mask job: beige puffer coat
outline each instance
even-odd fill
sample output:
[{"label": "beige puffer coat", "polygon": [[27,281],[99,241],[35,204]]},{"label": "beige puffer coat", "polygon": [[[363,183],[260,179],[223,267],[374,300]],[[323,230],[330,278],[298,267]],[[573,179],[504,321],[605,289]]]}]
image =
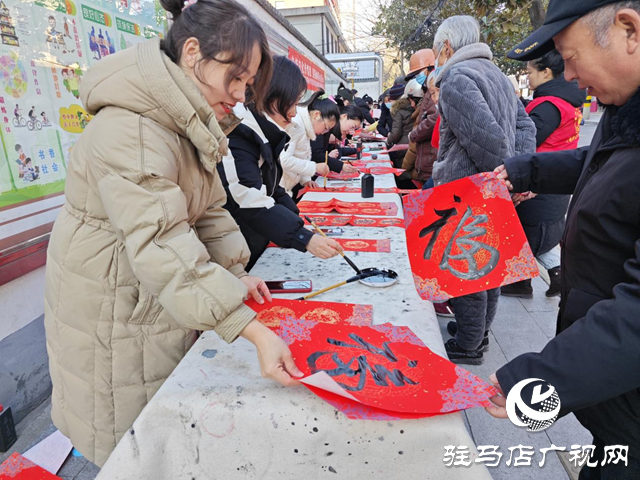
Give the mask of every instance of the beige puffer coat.
[{"label": "beige puffer coat", "polygon": [[69,166],[66,188],[66,203],[55,224],[47,257],[45,319],[53,392],[52,416],[55,424],[90,461],[102,466],[119,440],[195,341],[195,330],[212,330],[231,343],[256,314],[242,303],[248,290],[240,280],[250,252],[233,218],[223,208],[227,198],[215,167],[227,150],[226,139],[213,111],[192,81],[161,52],[158,41],[150,41],[102,60],[87,73],[80,88],[86,111],[96,115],[73,149]]}]

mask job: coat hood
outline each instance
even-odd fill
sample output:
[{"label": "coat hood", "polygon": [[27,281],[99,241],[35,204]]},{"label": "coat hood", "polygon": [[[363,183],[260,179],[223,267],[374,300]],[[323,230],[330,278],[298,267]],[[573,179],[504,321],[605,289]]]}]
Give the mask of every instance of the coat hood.
[{"label": "coat hood", "polygon": [[412,107],[409,99],[407,98],[402,98],[394,102],[394,103],[391,108],[391,114],[394,115],[399,111],[402,110],[408,110],[412,112],[413,112],[413,107]]},{"label": "coat hood", "polygon": [[539,86],[534,93],[534,99],[539,97],[554,96],[566,101],[574,107],[579,107],[583,106],[586,96],[586,92],[579,89],[577,82],[567,82],[563,76],[560,76]]},{"label": "coat hood", "polygon": [[80,87],[81,99],[88,113],[94,115],[104,108],[115,107],[126,109],[151,119],[191,141],[201,154],[200,159],[208,170],[212,170],[227,152],[227,142],[226,137],[241,121],[232,115],[218,123],[215,113],[197,87],[185,74],[179,66],[175,64],[161,51],[159,39],[154,39],[104,59],[89,70]]},{"label": "coat hood", "polygon": [[484,43],[474,43],[461,48],[457,51],[454,54],[447,62],[442,69],[442,70],[437,76],[435,82],[438,87],[443,78],[450,70],[455,65],[473,59],[485,59],[491,61],[493,56],[489,46]]}]

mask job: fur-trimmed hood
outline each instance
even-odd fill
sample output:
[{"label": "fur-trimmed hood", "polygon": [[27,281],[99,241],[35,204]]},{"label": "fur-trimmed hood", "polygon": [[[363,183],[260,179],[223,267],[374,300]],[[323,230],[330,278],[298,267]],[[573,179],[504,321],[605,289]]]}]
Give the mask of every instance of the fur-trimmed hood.
[{"label": "fur-trimmed hood", "polygon": [[400,110],[403,109],[413,111],[413,107],[412,107],[409,99],[407,98],[402,98],[394,102],[394,103],[391,108],[391,114],[394,115]]}]

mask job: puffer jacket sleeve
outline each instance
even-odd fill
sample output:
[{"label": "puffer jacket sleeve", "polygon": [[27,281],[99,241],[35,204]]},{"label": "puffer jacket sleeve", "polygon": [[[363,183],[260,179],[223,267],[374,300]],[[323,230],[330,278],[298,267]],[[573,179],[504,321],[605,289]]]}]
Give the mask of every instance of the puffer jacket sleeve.
[{"label": "puffer jacket sleeve", "polygon": [[392,128],[387,138],[387,145],[393,145],[400,141],[403,135],[404,123],[404,119],[402,115],[402,111],[400,110],[393,114],[392,115]]},{"label": "puffer jacket sleeve", "polygon": [[198,220],[195,225],[200,240],[205,246],[212,260],[240,278],[247,275],[245,269],[250,257],[250,251],[242,234],[230,213],[224,208],[227,198],[220,177],[216,174],[214,182],[214,188],[217,195],[214,202]]},{"label": "puffer jacket sleeve", "polygon": [[[312,150],[312,156],[311,160],[315,163],[325,163],[325,155],[329,148],[329,140],[331,133],[325,133],[327,134],[317,136],[315,140],[309,142]],[[341,173],[343,166],[343,162],[330,156],[328,159],[328,166],[332,172]]]},{"label": "puffer jacket sleeve", "polygon": [[295,128],[290,133],[290,142],[280,154],[280,161],[284,171],[306,177],[310,177],[316,174],[316,164],[311,161],[311,153],[310,140],[302,128]]},{"label": "puffer jacket sleeve", "polygon": [[[145,134],[140,134],[140,142],[135,151],[129,146],[120,153],[107,158],[98,154],[92,169],[102,203],[118,239],[123,242],[130,265],[137,279],[152,294],[174,319],[185,327],[197,330],[215,330],[226,342],[233,342],[256,314],[243,303],[248,290],[236,275],[246,257],[245,246],[233,246],[233,241],[239,238],[227,218],[223,216],[228,232],[218,243],[218,247],[229,248],[232,253],[224,262],[234,269],[234,274],[220,264],[213,262],[209,253],[188,222],[187,198],[177,183],[177,158],[180,153],[178,149],[158,140],[158,136],[148,131],[144,142]],[[218,259],[224,255],[215,248]]]},{"label": "puffer jacket sleeve", "polygon": [[441,83],[441,87],[439,104],[448,121],[449,127],[468,156],[475,164],[478,170],[482,172],[492,171],[503,163],[505,159],[509,157],[509,149],[505,133],[496,120],[488,105],[486,100],[475,81],[463,74],[458,74]]},{"label": "puffer jacket sleeve", "polygon": [[535,124],[531,118],[530,118],[521,102],[517,101],[518,112],[516,124],[515,143],[515,151],[516,155],[521,155],[535,152],[537,147],[536,136],[537,130]]}]

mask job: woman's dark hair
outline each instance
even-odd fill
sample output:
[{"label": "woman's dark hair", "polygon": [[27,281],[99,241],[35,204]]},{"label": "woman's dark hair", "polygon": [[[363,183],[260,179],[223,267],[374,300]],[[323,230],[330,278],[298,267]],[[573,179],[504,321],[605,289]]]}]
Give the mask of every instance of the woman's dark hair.
[{"label": "woman's dark hair", "polygon": [[565,69],[564,61],[560,53],[555,49],[539,58],[531,61],[532,66],[539,71],[543,71],[547,68],[549,68],[553,74],[554,78],[556,78],[563,74]]},{"label": "woman's dark hair", "polygon": [[361,108],[355,105],[350,105],[345,106],[341,110],[341,114],[345,114],[349,120],[358,120],[363,123],[364,119],[364,116]]},{"label": "woman's dark hair", "polygon": [[306,92],[307,86],[306,80],[297,65],[286,57],[282,56],[273,56],[273,75],[267,92],[264,99],[265,111],[270,114],[278,113],[284,117],[287,121],[291,121],[287,113],[290,108],[298,103],[302,95]]},{"label": "woman's dark hair", "polygon": [[318,97],[324,96],[325,92],[322,90],[318,90],[305,102],[300,104],[300,106],[305,107],[310,111],[319,111],[323,119],[332,119],[338,122],[341,114],[340,109],[336,103],[329,98],[321,99]]},{"label": "woman's dark hair", "polygon": [[190,37],[198,40],[202,57],[196,66],[195,74],[201,83],[207,84],[200,76],[200,63],[212,60],[230,66],[225,76],[226,88],[236,78],[248,70],[252,57],[254,46],[258,44],[261,54],[261,62],[252,86],[248,88],[248,97],[253,100],[259,111],[263,110],[265,93],[268,87],[272,71],[272,59],[266,35],[258,22],[245,7],[233,0],[199,0],[184,9],[184,0],[160,0],[161,5],[172,15],[173,22],[165,38],[161,43],[161,48],[174,63],[179,64],[184,45]]}]

